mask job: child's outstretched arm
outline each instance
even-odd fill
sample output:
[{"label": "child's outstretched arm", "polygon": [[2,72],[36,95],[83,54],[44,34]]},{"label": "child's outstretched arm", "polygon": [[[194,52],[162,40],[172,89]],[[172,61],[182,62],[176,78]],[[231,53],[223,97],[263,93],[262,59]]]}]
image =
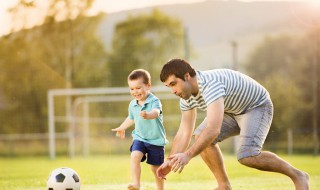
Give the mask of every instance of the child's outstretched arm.
[{"label": "child's outstretched arm", "polygon": [[145,119],[154,119],[158,117],[159,117],[160,113],[160,110],[156,108],[155,108],[149,112],[145,111],[145,110],[140,112],[140,116]]},{"label": "child's outstretched arm", "polygon": [[127,117],[121,125],[117,128],[112,129],[112,131],[116,131],[116,136],[120,137],[122,139],[126,138],[125,137],[125,130],[134,124],[134,121],[128,117]]}]

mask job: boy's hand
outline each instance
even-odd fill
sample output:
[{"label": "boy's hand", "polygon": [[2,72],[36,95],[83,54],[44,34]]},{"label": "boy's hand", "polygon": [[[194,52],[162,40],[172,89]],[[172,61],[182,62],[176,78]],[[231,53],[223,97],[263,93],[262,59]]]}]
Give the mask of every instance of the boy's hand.
[{"label": "boy's hand", "polygon": [[112,131],[116,131],[116,136],[120,138],[120,139],[124,139],[125,137],[125,130],[120,130],[117,128],[113,129],[112,130]]},{"label": "boy's hand", "polygon": [[145,110],[140,112],[140,116],[145,119],[147,119],[148,115],[148,114]]}]

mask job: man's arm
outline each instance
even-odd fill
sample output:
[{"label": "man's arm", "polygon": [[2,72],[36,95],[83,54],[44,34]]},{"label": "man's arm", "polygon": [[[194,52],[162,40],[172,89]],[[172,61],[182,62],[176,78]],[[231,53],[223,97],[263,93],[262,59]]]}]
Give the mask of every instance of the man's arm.
[{"label": "man's arm", "polygon": [[[186,111],[182,111],[182,115],[179,129],[174,139],[170,155],[174,155],[174,154],[183,152],[186,150],[190,143],[195,124],[196,118],[196,109]],[[162,179],[166,179],[166,176],[171,170],[170,160],[167,160],[158,168],[156,172],[158,177]]]},{"label": "man's arm", "polygon": [[185,152],[190,158],[192,158],[199,154],[217,138],[220,132],[222,124],[224,113],[224,101],[222,97],[216,101],[210,104],[207,109],[207,125],[206,127],[199,136],[199,137],[195,143]]},{"label": "man's arm", "polygon": [[202,131],[197,140],[188,150],[183,153],[178,153],[170,156],[169,159],[172,159],[171,160],[170,164],[172,168],[171,169],[175,172],[179,170],[179,174],[183,169],[184,167],[190,160],[192,158],[199,154],[217,138],[220,132],[221,127],[223,119],[224,111],[224,101],[222,97],[217,100],[209,105],[207,109],[207,124],[206,128]]},{"label": "man's arm", "polygon": [[179,128],[177,133],[175,137],[174,138],[172,148],[170,154],[171,155],[176,153],[180,153],[185,151],[188,147],[190,143],[193,131],[195,126],[197,110],[196,109],[192,109],[192,110],[185,111],[181,111],[181,120]]}]

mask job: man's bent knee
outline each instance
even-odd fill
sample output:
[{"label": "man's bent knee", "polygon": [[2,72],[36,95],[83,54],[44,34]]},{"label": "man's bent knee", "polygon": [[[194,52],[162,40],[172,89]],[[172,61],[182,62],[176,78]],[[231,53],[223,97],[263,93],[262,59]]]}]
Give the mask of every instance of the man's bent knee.
[{"label": "man's bent knee", "polygon": [[239,163],[245,166],[249,166],[252,165],[253,157],[246,157],[244,158],[243,158],[237,161],[239,162]]},{"label": "man's bent knee", "polygon": [[239,161],[242,160],[249,157],[254,157],[260,154],[261,153],[261,149],[260,147],[252,146],[241,146],[238,151],[237,154],[237,158],[240,163],[244,161]]}]

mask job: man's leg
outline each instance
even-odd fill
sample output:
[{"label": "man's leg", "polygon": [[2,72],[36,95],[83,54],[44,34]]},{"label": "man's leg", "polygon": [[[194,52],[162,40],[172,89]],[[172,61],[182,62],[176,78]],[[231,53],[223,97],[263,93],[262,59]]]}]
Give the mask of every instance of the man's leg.
[{"label": "man's leg", "polygon": [[297,190],[308,190],[308,176],[306,173],[299,170],[295,168],[290,164],[273,153],[264,151],[261,151],[262,145],[263,145],[270,128],[272,120],[273,114],[273,106],[271,100],[263,105],[253,109],[246,113],[241,115],[235,116],[235,118],[239,125],[241,130],[240,133],[240,147],[237,154],[239,162],[244,165],[264,171],[268,171],[280,173],[286,175],[292,179]]},{"label": "man's leg", "polygon": [[[219,147],[217,143],[220,142],[229,137],[237,135],[240,133],[240,129],[238,125],[233,116],[229,115],[230,114],[225,114],[224,117],[221,130],[219,135],[212,144],[202,151],[200,155],[206,164],[212,172],[217,180],[218,186],[215,190],[228,190],[232,189],[227,174],[224,164],[223,159],[223,157]],[[203,122],[199,125],[195,131],[194,130],[195,139],[199,138],[198,137],[206,126],[207,122],[206,117]]]},{"label": "man's leg", "polygon": [[309,179],[308,174],[295,168],[290,164],[273,153],[272,152],[262,151],[259,155],[240,159],[239,162],[244,165],[261,170],[280,173],[286,175],[291,178],[295,185],[296,190],[307,190],[309,189],[308,180]]},{"label": "man's leg", "polygon": [[222,154],[218,145],[216,144],[214,145],[208,146],[205,150],[201,152],[201,156],[204,161],[214,175],[217,181],[218,185],[219,186],[215,189],[218,190],[230,190],[232,189],[227,174],[224,164]]}]

